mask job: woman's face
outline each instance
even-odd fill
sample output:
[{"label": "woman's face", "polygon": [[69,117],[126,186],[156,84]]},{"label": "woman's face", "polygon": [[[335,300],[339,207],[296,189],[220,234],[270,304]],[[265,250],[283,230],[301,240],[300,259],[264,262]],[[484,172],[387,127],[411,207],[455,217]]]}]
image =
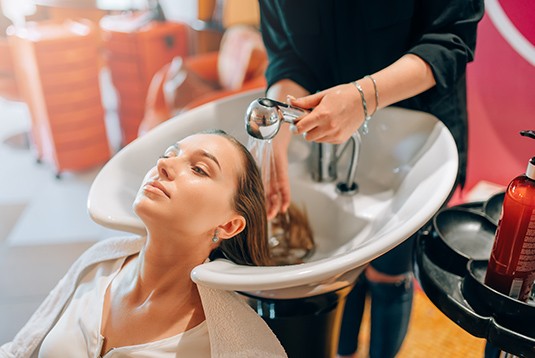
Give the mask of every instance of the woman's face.
[{"label": "woman's face", "polygon": [[164,229],[187,236],[204,235],[212,235],[216,227],[223,224],[236,215],[233,209],[233,199],[237,188],[238,178],[243,166],[241,154],[234,144],[223,136],[211,134],[197,134],[188,137],[168,148],[152,169],[146,175],[134,203],[134,211],[143,220],[150,233],[151,226],[160,230]]}]

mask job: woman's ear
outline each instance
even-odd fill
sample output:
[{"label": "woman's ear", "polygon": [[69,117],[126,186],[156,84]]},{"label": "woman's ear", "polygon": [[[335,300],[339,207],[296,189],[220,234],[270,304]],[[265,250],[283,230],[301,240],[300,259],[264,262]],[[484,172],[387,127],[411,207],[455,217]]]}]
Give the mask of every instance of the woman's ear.
[{"label": "woman's ear", "polygon": [[231,238],[240,233],[244,229],[246,225],[246,221],[244,217],[240,215],[236,214],[235,216],[231,218],[228,222],[218,227],[218,235],[220,239],[227,239]]}]

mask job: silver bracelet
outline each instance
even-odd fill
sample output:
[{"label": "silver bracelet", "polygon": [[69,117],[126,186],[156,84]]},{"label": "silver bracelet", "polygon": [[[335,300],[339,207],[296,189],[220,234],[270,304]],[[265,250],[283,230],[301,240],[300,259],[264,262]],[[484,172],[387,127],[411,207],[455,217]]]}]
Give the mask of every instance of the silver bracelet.
[{"label": "silver bracelet", "polygon": [[372,116],[375,114],[379,106],[379,94],[376,81],[375,80],[371,75],[366,75],[365,78],[369,78],[372,81],[374,89],[375,95],[375,100],[376,106],[374,112],[370,115]]},{"label": "silver bracelet", "polygon": [[363,134],[367,134],[368,132],[368,123],[371,118],[368,113],[367,104],[364,93],[363,89],[357,81],[355,81],[351,83],[353,83],[359,92],[361,97],[364,115],[364,121],[362,125],[362,130]]}]

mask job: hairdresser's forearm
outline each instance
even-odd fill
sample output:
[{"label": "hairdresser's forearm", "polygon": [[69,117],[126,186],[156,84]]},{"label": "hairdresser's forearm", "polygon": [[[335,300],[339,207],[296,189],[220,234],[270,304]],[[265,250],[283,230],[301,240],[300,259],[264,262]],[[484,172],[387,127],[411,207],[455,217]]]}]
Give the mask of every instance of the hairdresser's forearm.
[{"label": "hairdresser's forearm", "polygon": [[[383,108],[403,100],[419,94],[435,86],[435,80],[430,65],[418,56],[412,54],[405,55],[389,66],[371,75],[376,81],[379,94],[379,108]],[[361,85],[365,94],[368,105],[371,111],[376,108],[375,97],[375,93],[372,81],[366,77],[358,81]]]},{"label": "hairdresser's forearm", "polygon": [[275,83],[268,89],[267,93],[267,97],[273,99],[283,102],[286,102],[287,96],[290,95],[297,98],[305,96],[309,94],[309,92],[301,86],[295,82],[286,78]]}]

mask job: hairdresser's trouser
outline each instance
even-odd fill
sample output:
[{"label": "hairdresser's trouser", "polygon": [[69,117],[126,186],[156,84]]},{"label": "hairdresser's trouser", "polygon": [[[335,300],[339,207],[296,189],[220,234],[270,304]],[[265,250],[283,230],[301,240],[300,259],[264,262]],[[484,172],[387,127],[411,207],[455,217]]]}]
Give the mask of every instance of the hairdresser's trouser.
[{"label": "hairdresser's trouser", "polygon": [[499,358],[501,353],[500,349],[499,349],[491,343],[489,342],[487,342],[485,346],[484,354],[484,358]]},{"label": "hairdresser's trouser", "polygon": [[407,331],[412,305],[413,293],[412,255],[415,235],[380,257],[372,261],[371,265],[376,271],[391,276],[405,275],[404,279],[395,283],[372,282],[366,278],[364,273],[358,278],[354,288],[347,297],[342,322],[338,351],[338,355],[352,355],[357,349],[358,338],[365,302],[366,294],[369,293],[371,301],[371,308],[370,358],[388,358],[395,357],[401,346]]}]

